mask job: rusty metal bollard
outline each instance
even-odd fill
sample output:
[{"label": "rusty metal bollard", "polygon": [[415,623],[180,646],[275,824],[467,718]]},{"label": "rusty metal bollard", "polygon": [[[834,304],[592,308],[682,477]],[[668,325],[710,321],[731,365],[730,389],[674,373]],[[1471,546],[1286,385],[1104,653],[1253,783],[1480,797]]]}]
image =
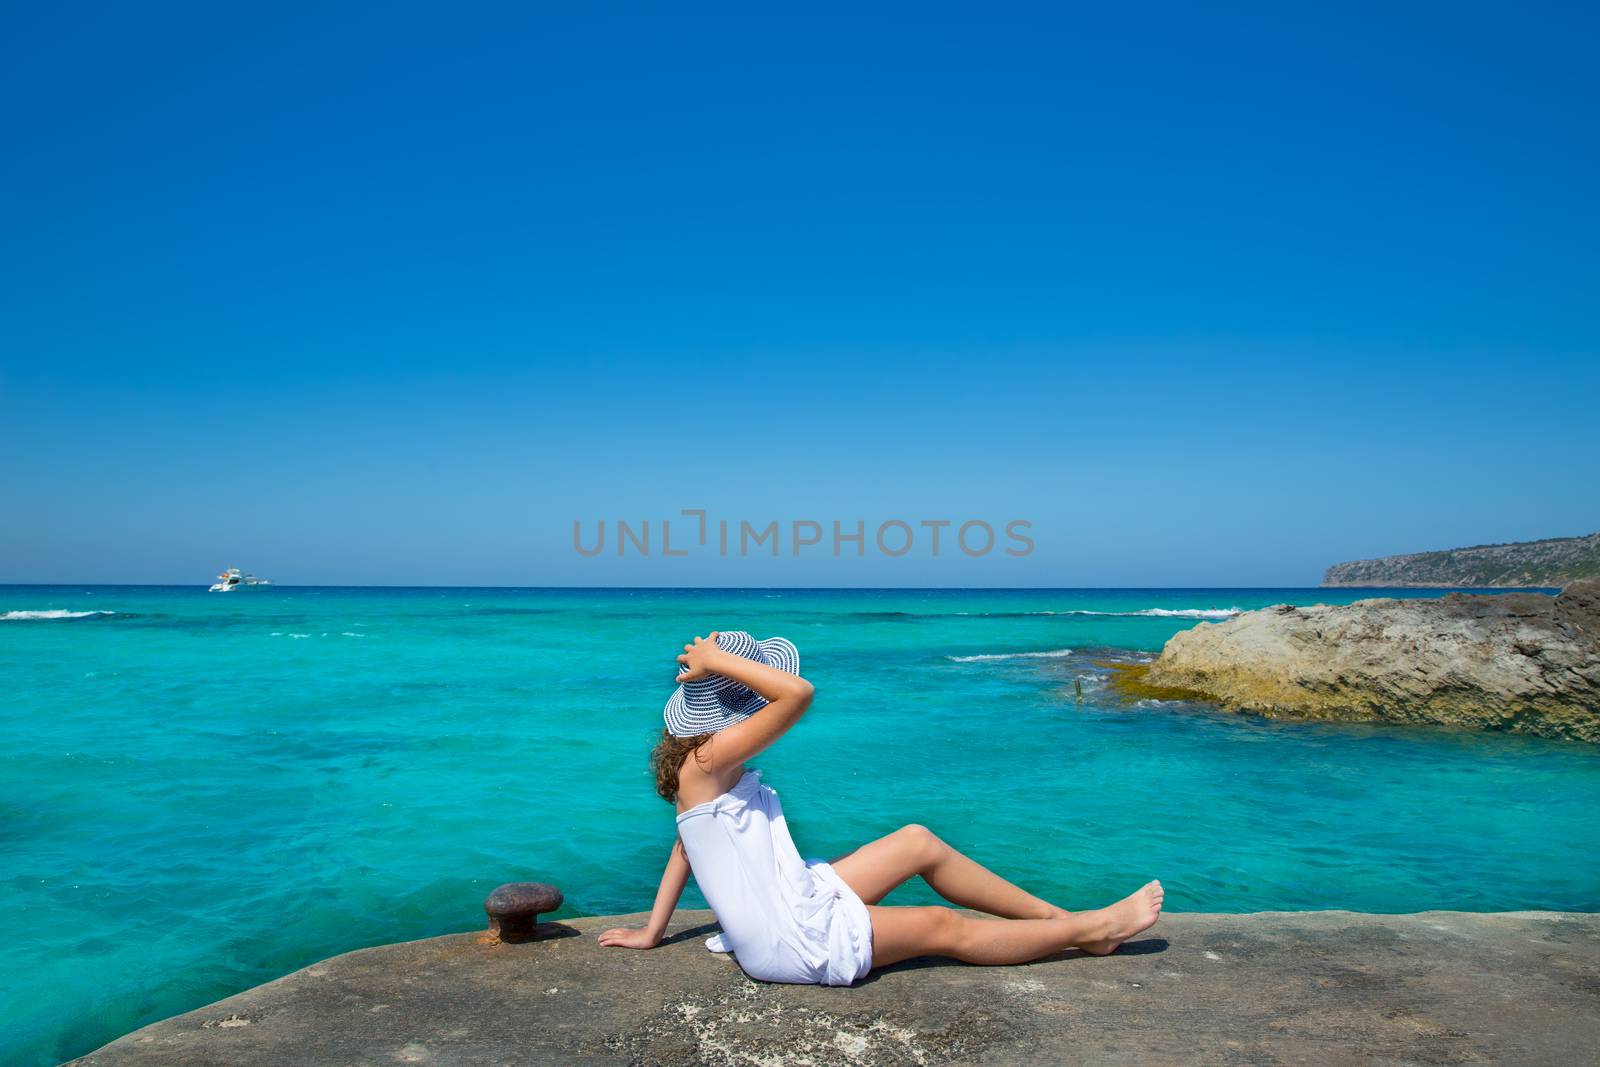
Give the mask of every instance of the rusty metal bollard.
[{"label": "rusty metal bollard", "polygon": [[551,912],[559,908],[564,900],[560,889],[547,884],[532,882],[516,882],[501,885],[486,898],[484,908],[489,920],[489,939],[513,943],[530,940],[535,937],[538,915]]}]

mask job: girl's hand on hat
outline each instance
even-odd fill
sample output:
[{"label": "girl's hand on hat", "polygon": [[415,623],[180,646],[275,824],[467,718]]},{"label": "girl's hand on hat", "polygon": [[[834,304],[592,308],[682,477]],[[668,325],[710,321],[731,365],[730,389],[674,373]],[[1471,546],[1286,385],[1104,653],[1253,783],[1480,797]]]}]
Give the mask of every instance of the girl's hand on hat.
[{"label": "girl's hand on hat", "polygon": [[703,679],[717,672],[715,666],[718,660],[723,654],[716,644],[717,632],[713,631],[708,636],[695,638],[692,643],[684,646],[684,652],[677,657],[677,661],[680,665],[680,671],[676,679],[679,683]]}]

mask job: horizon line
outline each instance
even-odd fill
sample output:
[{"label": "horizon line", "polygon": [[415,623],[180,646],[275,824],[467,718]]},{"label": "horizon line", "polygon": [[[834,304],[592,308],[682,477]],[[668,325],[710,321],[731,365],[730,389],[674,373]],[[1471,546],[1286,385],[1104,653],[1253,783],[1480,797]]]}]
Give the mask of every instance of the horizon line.
[{"label": "horizon line", "polygon": [[[1505,586],[1309,585],[1193,585],[1057,586],[869,586],[697,585],[693,586],[573,585],[387,584],[383,583],[331,584],[314,583],[295,585],[274,582],[267,589],[439,589],[561,591],[683,591],[892,592],[913,591],[946,592],[1002,592],[1025,591],[1048,592],[1160,590],[1204,591],[1213,590],[1320,590],[1438,589],[1445,591],[1526,591],[1561,590],[1561,586]],[[204,583],[122,582],[0,582],[0,588],[57,588],[74,586],[100,588],[206,589]]]}]

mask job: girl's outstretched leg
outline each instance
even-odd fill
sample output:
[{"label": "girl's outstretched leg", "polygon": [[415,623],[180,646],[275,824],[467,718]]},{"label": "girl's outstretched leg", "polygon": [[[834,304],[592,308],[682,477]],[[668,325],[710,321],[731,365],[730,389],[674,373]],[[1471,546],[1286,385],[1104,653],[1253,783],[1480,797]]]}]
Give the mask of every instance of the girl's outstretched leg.
[{"label": "girl's outstretched leg", "polygon": [[953,904],[1010,919],[1042,919],[1063,917],[1069,913],[1027,892],[990,871],[944,842],[924,826],[911,824],[831,862],[835,871],[868,905],[879,903],[892,889],[920,874],[934,890]]},{"label": "girl's outstretched leg", "polygon": [[946,956],[977,964],[1002,965],[1029,962],[1070,948],[1091,945],[1114,947],[1153,925],[1161,912],[1163,892],[1158,882],[1151,882],[1120,902],[1107,908],[1046,919],[991,919],[970,917],[945,907],[868,907],[873,929],[873,968],[877,968],[919,956]]}]

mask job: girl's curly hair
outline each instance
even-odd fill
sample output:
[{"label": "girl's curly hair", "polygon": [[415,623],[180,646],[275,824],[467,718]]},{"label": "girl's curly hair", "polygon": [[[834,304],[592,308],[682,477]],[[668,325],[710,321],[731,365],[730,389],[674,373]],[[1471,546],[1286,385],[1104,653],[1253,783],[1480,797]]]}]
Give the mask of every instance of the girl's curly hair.
[{"label": "girl's curly hair", "polygon": [[664,729],[650,756],[650,765],[656,781],[656,791],[666,801],[675,803],[677,799],[680,770],[686,758],[692,755],[698,760],[697,751],[713,737],[715,733],[707,733],[690,737],[676,737]]}]

